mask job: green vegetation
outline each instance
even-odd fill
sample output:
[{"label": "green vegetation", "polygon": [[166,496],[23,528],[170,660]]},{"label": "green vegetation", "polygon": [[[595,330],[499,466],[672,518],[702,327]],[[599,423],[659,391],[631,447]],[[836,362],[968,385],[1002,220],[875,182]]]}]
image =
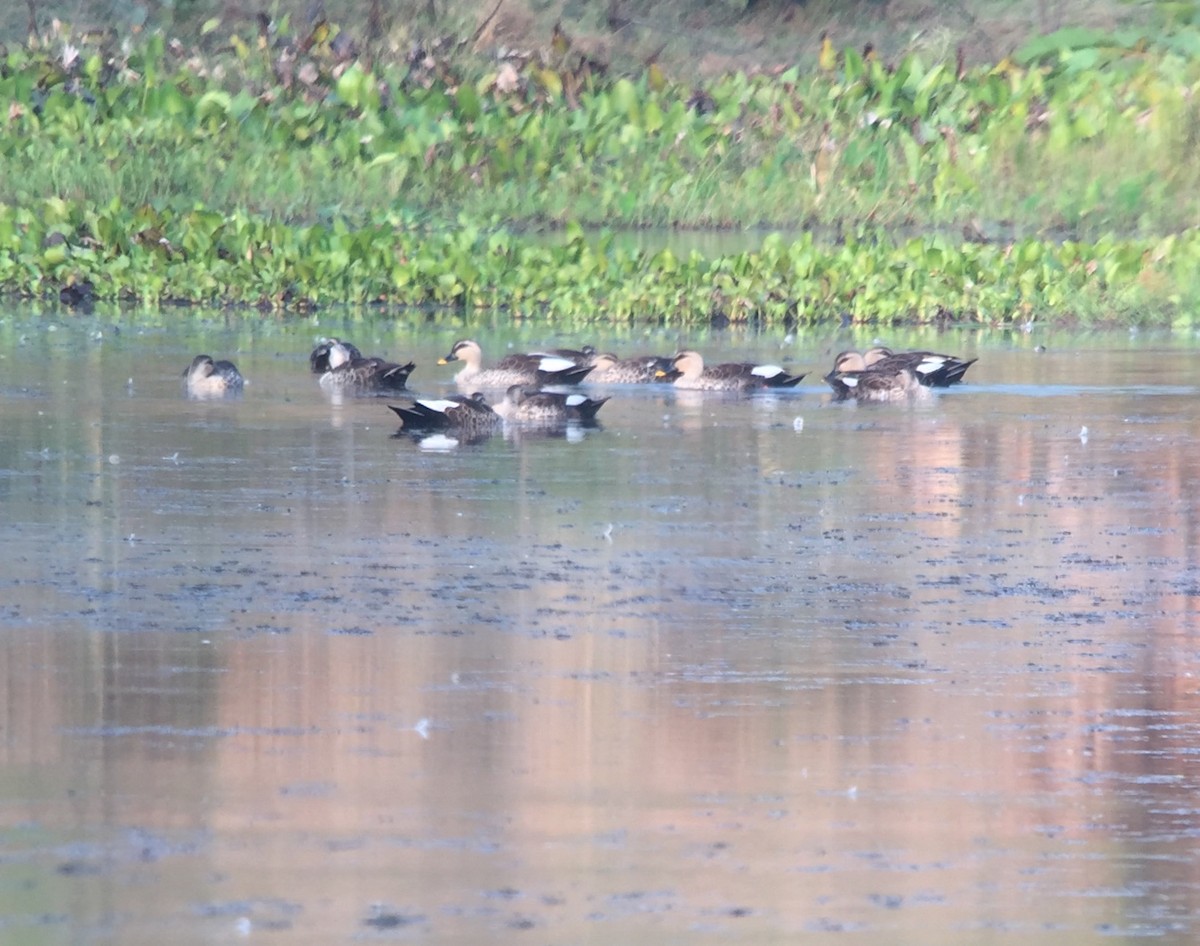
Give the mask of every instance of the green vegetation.
[{"label": "green vegetation", "polygon": [[[0,69],[0,285],[21,293],[125,299],[300,307],[341,302],[488,307],[565,319],[950,321],[1001,323],[1045,318],[1189,323],[1200,299],[1197,281],[1200,166],[1191,157],[1200,138],[1200,32],[1190,27],[1127,35],[1068,30],[1033,41],[996,65],[972,68],[910,55],[890,65],[851,51],[769,75],[728,74],[698,87],[673,83],[654,64],[634,76],[604,76],[563,42],[546,54],[498,61],[474,57],[450,41],[388,66],[355,55],[324,22],[289,47],[232,35],[225,50],[202,55],[153,35],[129,51],[108,38],[93,46],[65,35],[46,50],[9,50]],[[794,244],[769,237],[758,250],[716,259],[620,249],[592,228],[750,226],[808,228]],[[567,227],[560,241],[532,240],[524,230]]]},{"label": "green vegetation", "polygon": [[693,86],[735,72],[771,72],[797,65],[806,70],[816,65],[822,36],[828,34],[837,48],[863,49],[868,42],[889,63],[914,53],[928,62],[953,61],[959,50],[969,66],[997,62],[1028,41],[1073,26],[1108,34],[1134,30],[1159,32],[1197,21],[1195,0],[934,0],[605,0],[264,0],[251,4],[230,0],[14,0],[0,4],[0,43],[18,44],[33,38],[53,38],[55,18],[69,22],[78,31],[110,28],[122,36],[160,32],[212,53],[232,35],[253,36],[263,13],[269,17],[272,39],[306,33],[324,18],[374,62],[400,59],[414,47],[439,47],[445,38],[466,39],[465,47],[491,59],[511,51],[546,52],[569,60],[584,58],[613,74],[637,74],[652,61],[677,80]]}]

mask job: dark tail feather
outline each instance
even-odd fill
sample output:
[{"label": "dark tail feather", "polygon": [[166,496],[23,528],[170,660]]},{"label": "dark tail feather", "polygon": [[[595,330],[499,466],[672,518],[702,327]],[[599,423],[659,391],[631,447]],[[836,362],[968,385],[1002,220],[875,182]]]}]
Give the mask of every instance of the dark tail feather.
[{"label": "dark tail feather", "polygon": [[593,365],[583,365],[552,372],[538,371],[538,380],[540,385],[570,385],[579,383],[592,371]]},{"label": "dark tail feather", "polygon": [[589,399],[578,405],[576,409],[581,419],[586,422],[593,422],[599,409],[611,398],[608,397],[596,399]]},{"label": "dark tail feather", "polygon": [[392,405],[388,405],[389,409],[396,413],[402,422],[405,428],[416,427],[423,428],[431,426],[431,417],[427,412],[423,412],[415,405],[411,408],[399,407]]},{"label": "dark tail feather", "polygon": [[946,362],[940,369],[928,376],[927,382],[930,386],[945,387],[961,382],[968,368],[979,359],[975,358],[971,360]]},{"label": "dark tail feather", "polygon": [[404,365],[393,365],[379,375],[379,382],[381,386],[397,390],[405,388],[407,379],[415,367],[415,363],[411,362]]}]

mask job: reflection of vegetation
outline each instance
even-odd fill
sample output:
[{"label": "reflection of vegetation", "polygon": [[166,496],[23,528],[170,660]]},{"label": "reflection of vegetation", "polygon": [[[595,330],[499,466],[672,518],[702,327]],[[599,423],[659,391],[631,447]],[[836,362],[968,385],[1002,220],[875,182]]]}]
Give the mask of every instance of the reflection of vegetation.
[{"label": "reflection of vegetation", "polygon": [[[605,78],[570,50],[482,65],[449,44],[417,52],[400,68],[374,68],[325,23],[290,45],[232,37],[226,52],[204,57],[155,36],[130,53],[108,38],[93,45],[63,37],[53,53],[13,52],[3,62],[0,91],[9,103],[0,150],[0,283],[22,291],[162,299],[292,305],[347,300],[505,307],[566,317],[690,317],[1022,320],[1051,312],[1091,319],[1109,312],[1194,310],[1192,278],[1200,242],[1183,228],[1200,215],[1200,166],[1189,159],[1200,132],[1200,68],[1185,54],[1200,34],[1175,33],[1162,41],[1067,32],[1037,42],[990,69],[906,59],[892,66],[847,50],[805,75],[793,68],[769,78],[730,74],[699,89],[677,87],[652,65],[639,78]],[[575,231],[556,246],[537,246],[498,228],[501,221],[525,225],[812,225],[840,235],[834,242],[767,240],[759,250],[713,260],[616,248]],[[896,241],[897,226],[925,234]]]}]

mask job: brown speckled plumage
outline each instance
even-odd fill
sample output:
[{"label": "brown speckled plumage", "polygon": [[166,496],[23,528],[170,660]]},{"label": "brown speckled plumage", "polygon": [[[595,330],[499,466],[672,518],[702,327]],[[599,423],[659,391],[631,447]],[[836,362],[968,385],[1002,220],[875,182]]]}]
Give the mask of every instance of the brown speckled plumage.
[{"label": "brown speckled plumage", "polygon": [[900,401],[924,394],[924,390],[912,371],[900,364],[890,365],[880,362],[868,367],[863,354],[856,351],[845,351],[836,357],[834,369],[824,378],[834,391],[834,400],[841,401],[850,400],[874,402]]},{"label": "brown speckled plumage", "polygon": [[906,369],[912,372],[918,383],[928,387],[946,387],[961,382],[966,371],[977,359],[964,359],[954,356],[925,351],[893,352],[885,347],[875,347],[866,351],[863,356],[866,367],[887,370]]},{"label": "brown speckled plumage", "polygon": [[490,368],[483,368],[483,351],[476,341],[465,339],[457,342],[439,364],[461,361],[465,365],[454,377],[460,388],[471,390],[494,388],[507,388],[513,385],[577,384],[592,370],[590,365],[576,365],[569,359],[547,354],[514,354],[506,356]]},{"label": "brown speckled plumage", "polygon": [[407,379],[416,366],[413,362],[402,364],[393,363],[377,357],[363,357],[355,346],[332,338],[318,345],[310,356],[310,366],[314,372],[321,372],[320,385],[328,390],[363,395],[387,395],[406,390]]},{"label": "brown speckled plumage", "polygon": [[650,355],[638,356],[621,359],[612,354],[605,353],[596,356],[593,370],[586,380],[597,383],[651,383],[667,379],[659,376],[659,372],[668,373],[672,370],[672,359],[664,356]]},{"label": "brown speckled plumage", "polygon": [[676,388],[692,390],[729,391],[745,392],[772,388],[794,387],[805,375],[790,375],[779,366],[747,363],[725,363],[706,367],[702,356],[697,351],[680,351],[673,359],[673,370],[659,374],[668,380],[672,380]]},{"label": "brown speckled plumage", "polygon": [[513,385],[506,392],[504,399],[496,405],[496,412],[506,420],[519,423],[542,424],[564,424],[570,422],[589,424],[595,422],[596,413],[609,398],[593,399],[581,394],[543,391],[531,386]]},{"label": "brown speckled plumage", "polygon": [[244,379],[234,364],[226,360],[215,361],[210,355],[203,354],[196,356],[184,373],[186,391],[189,396],[195,398],[211,398],[240,393],[243,389]]},{"label": "brown speckled plumage", "polygon": [[438,399],[416,399],[409,407],[388,406],[402,420],[404,429],[416,431],[457,431],[472,435],[494,431],[503,425],[502,419],[479,393],[469,397],[454,395]]}]

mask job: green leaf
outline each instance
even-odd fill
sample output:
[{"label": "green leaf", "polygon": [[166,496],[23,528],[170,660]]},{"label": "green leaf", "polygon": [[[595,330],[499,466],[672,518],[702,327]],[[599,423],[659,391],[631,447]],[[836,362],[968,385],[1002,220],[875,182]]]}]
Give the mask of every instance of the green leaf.
[{"label": "green leaf", "polygon": [[45,249],[42,254],[42,263],[47,266],[53,267],[62,263],[69,257],[69,246],[65,243],[61,243]]},{"label": "green leaf", "polygon": [[1044,36],[1036,37],[1025,44],[1013,55],[1012,60],[1022,65],[1031,65],[1056,56],[1065,51],[1108,45],[1112,42],[1110,36],[1102,31],[1081,27],[1069,27]]},{"label": "green leaf", "polygon": [[561,98],[563,90],[562,81],[558,73],[550,68],[534,70],[534,75],[538,82],[548,94],[555,99]]},{"label": "green leaf", "polygon": [[629,78],[622,77],[614,83],[611,93],[611,98],[618,113],[622,115],[629,121],[633,123],[638,123],[640,119],[640,107],[637,88]]},{"label": "green leaf", "polygon": [[646,132],[650,134],[655,134],[662,129],[664,122],[664,116],[659,106],[655,100],[649,100],[643,108],[643,126]]},{"label": "green leaf", "polygon": [[336,82],[335,89],[339,98],[346,104],[353,108],[360,108],[364,102],[367,77],[359,65],[355,63],[342,73]]},{"label": "green leaf", "polygon": [[232,100],[229,94],[221,90],[210,90],[201,96],[196,104],[196,117],[202,120],[214,115],[223,117],[228,114]]},{"label": "green leaf", "polygon": [[482,114],[482,103],[479,95],[473,87],[467,84],[459,85],[456,95],[456,99],[461,117],[465,122],[476,122]]}]

